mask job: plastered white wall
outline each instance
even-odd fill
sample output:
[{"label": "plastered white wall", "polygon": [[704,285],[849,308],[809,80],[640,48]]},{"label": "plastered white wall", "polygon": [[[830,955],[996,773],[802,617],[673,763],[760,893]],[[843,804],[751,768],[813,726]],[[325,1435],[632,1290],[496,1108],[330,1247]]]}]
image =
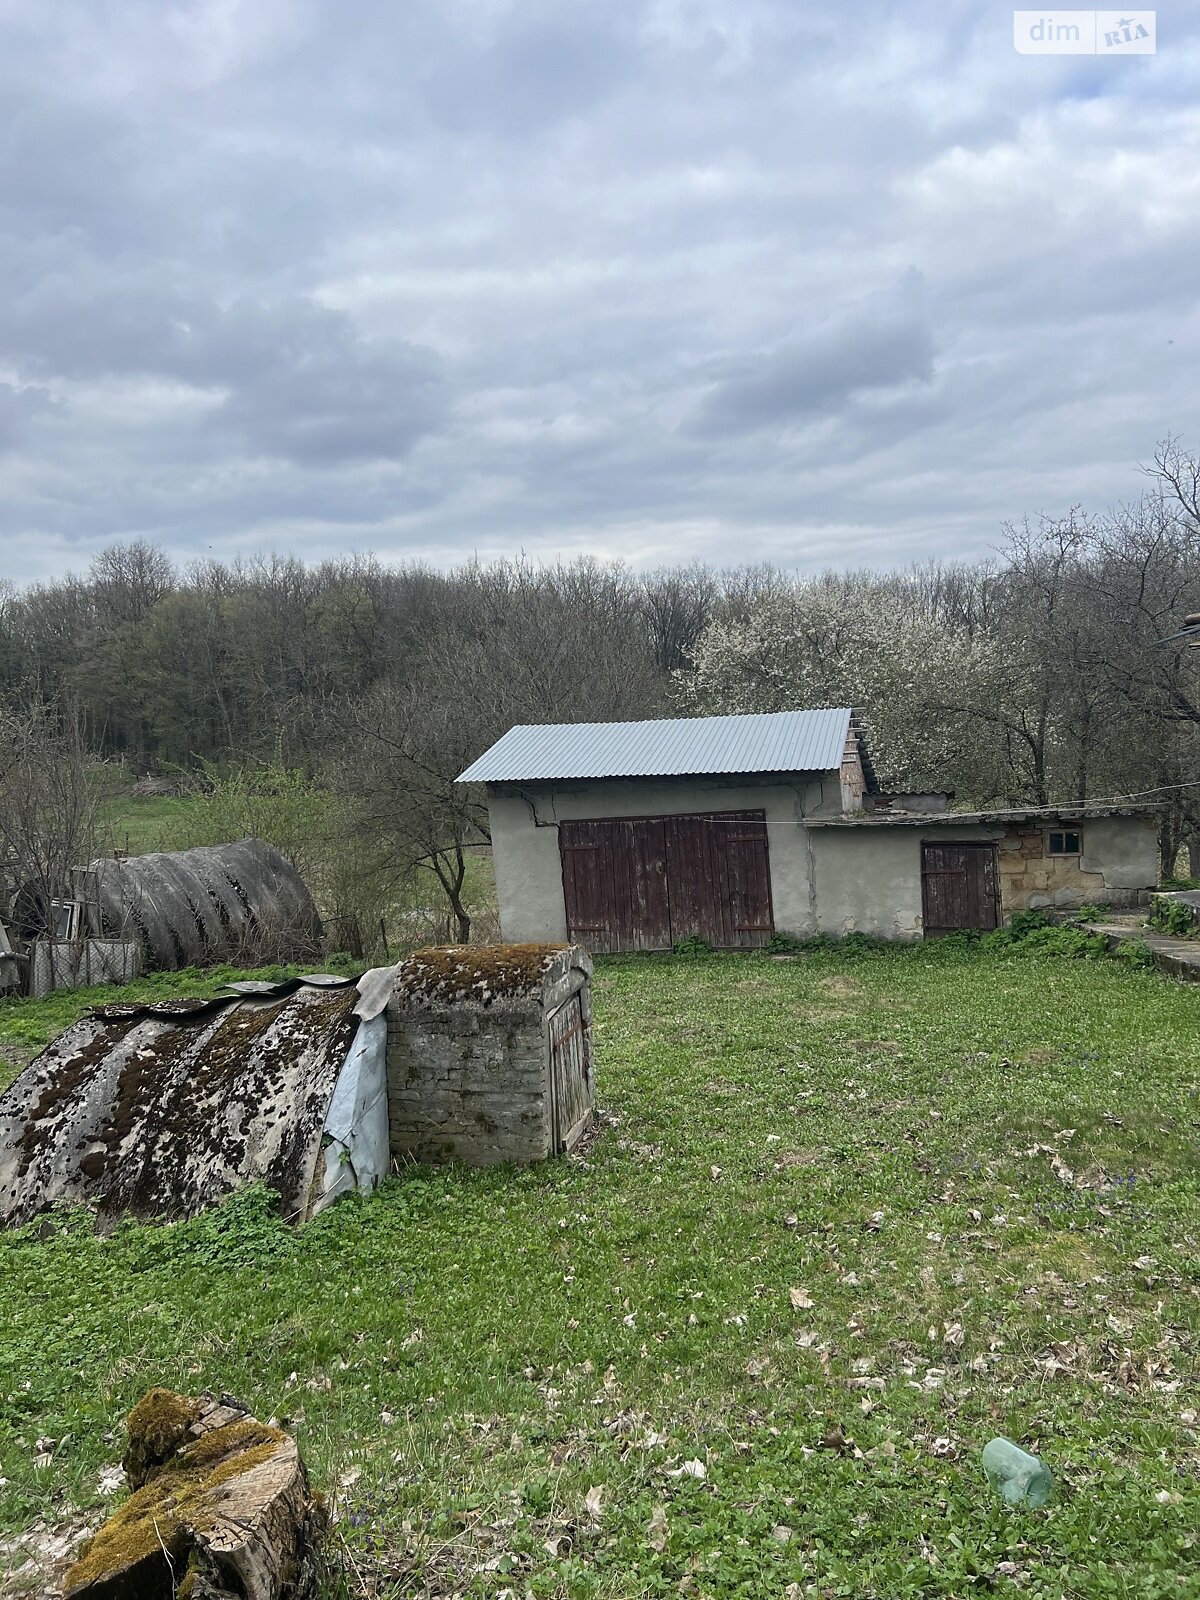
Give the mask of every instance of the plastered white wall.
[{"label": "plastered white wall", "polygon": [[1154,817],[1097,818],[1090,819],[1083,825],[1081,866],[1084,870],[1102,873],[1106,889],[1149,890],[1157,886],[1159,869],[1157,822]]},{"label": "plastered white wall", "polygon": [[[921,841],[997,841],[1005,836],[1001,825],[933,824],[929,826],[807,827],[805,822],[839,815],[841,799],[840,775],[832,772],[823,779],[741,784],[684,780],[602,782],[526,789],[523,795],[496,791],[489,798],[493,848],[503,936],[506,940],[564,942],[567,934],[557,822],[564,820],[761,809],[767,818],[774,926],[797,934],[862,932],[884,938],[912,939],[922,937]],[[1157,834],[1154,818],[1091,818],[1083,825],[1083,867],[1102,874],[1107,889],[1146,890],[1158,880]]]},{"label": "plastered white wall", "polygon": [[820,828],[811,830],[816,873],[818,931],[836,936],[855,931],[887,939],[914,939],[922,937],[921,845],[925,837],[945,841],[985,841],[999,837],[999,830],[965,824],[959,828],[940,827],[925,834],[919,827],[868,827]]},{"label": "plastered white wall", "polygon": [[840,774],[832,772],[821,779],[800,776],[793,782],[745,783],[693,780],[624,780],[560,786],[528,786],[520,793],[494,791],[488,795],[492,842],[503,937],[507,940],[563,942],[567,935],[558,829],[558,821],[622,817],[641,817],[737,810],[763,810],[766,816],[773,910],[776,927],[811,933],[817,927],[807,817],[838,815],[841,805]]}]

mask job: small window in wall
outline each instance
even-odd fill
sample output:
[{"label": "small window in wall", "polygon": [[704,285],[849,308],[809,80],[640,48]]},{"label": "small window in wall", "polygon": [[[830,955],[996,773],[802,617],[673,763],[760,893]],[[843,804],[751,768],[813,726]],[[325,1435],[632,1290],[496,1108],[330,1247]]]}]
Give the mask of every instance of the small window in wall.
[{"label": "small window in wall", "polygon": [[1048,854],[1052,856],[1061,856],[1078,855],[1081,849],[1080,834],[1077,830],[1051,830],[1048,834]]}]

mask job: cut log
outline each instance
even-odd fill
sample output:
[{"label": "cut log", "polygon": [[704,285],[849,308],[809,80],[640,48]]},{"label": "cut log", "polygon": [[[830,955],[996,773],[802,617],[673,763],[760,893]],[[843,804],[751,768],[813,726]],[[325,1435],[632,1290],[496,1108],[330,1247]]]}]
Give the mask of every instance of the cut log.
[{"label": "cut log", "polygon": [[134,1492],[124,1506],[99,1529],[65,1577],[64,1600],[273,1600],[311,1600],[318,1588],[325,1513],[310,1491],[306,1471],[294,1439],[278,1429],[261,1424],[223,1397],[197,1400],[154,1389],[130,1413],[125,1468]]}]

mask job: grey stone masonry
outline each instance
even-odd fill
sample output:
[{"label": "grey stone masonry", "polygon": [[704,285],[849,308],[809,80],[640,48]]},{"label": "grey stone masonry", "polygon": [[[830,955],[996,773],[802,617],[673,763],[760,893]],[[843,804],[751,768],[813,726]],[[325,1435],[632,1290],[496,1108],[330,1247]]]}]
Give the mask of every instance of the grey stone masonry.
[{"label": "grey stone masonry", "polygon": [[591,1105],[590,996],[591,960],[581,948],[566,946],[501,946],[480,948],[458,947],[417,953],[403,964],[388,1011],[388,1096],[391,1157],[431,1163],[456,1160],[475,1165],[537,1162],[555,1153],[554,1072],[550,1019],[577,996],[582,1030],[577,1060],[583,1064],[587,1106]]}]

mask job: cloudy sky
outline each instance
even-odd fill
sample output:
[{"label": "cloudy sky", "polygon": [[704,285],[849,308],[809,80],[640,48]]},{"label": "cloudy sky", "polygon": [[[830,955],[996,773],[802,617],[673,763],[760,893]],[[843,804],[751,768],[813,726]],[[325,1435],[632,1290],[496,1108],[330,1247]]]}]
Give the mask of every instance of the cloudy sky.
[{"label": "cloudy sky", "polygon": [[1158,11],[1158,54],[1132,59],[1018,56],[1009,7],[947,0],[819,6],[784,0],[0,0],[0,576],[24,583],[82,566],[113,537],[150,536],[180,558],[291,549],[309,558],[356,549],[447,564],[470,555],[598,553],[646,566],[691,559],[881,566],[986,551],[1005,519],[1134,496],[1156,440],[1169,431],[1200,447],[1200,0]]}]

